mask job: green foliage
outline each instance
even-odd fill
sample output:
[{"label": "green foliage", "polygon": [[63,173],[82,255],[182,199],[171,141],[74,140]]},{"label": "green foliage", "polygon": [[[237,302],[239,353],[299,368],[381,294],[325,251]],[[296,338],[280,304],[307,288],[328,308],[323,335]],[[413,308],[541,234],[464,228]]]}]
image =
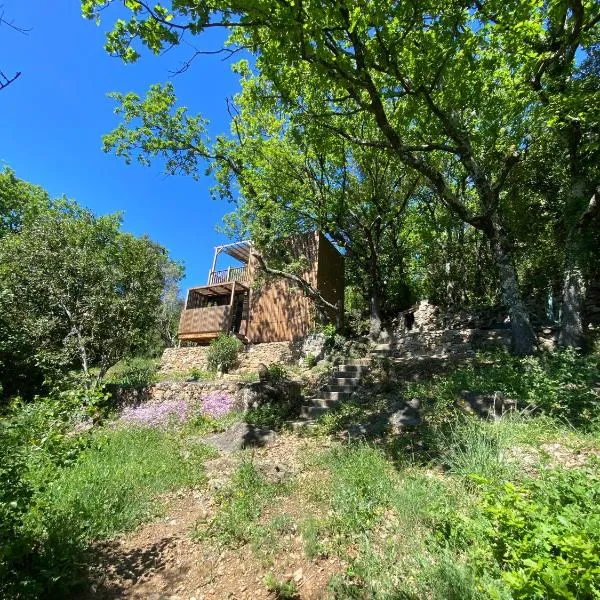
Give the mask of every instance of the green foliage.
[{"label": "green foliage", "polygon": [[304,364],[308,369],[315,367],[317,363],[318,362],[316,358],[313,354],[309,353],[304,358]]},{"label": "green foliage", "polygon": [[[160,504],[156,502],[156,495],[178,487],[201,484],[203,480],[202,462],[210,453],[207,447],[197,444],[187,446],[185,454],[177,437],[149,428],[119,429],[94,436],[93,445],[83,452],[76,464],[51,483],[37,498],[36,509],[43,513],[40,526],[52,531],[52,535],[65,535],[65,539],[74,534],[86,540],[103,538],[131,529],[160,509]],[[60,533],[66,524],[73,521],[76,515],[76,531],[71,524],[68,532]]]},{"label": "green foliage", "polygon": [[437,376],[425,383],[411,383],[407,385],[405,397],[424,400],[424,416],[431,431],[441,430],[463,413],[459,400],[461,392],[465,390],[489,395],[499,392],[506,397],[517,401],[518,408],[538,411],[556,418],[563,419],[583,428],[595,429],[598,421],[598,397],[594,387],[600,367],[600,354],[583,355],[570,349],[553,352],[545,352],[532,357],[522,358],[515,357],[505,352],[484,353],[472,362],[443,375]]},{"label": "green foliage", "polygon": [[267,590],[273,594],[277,600],[292,600],[299,597],[298,594],[299,592],[297,584],[293,581],[281,581],[275,578],[275,577],[272,573],[268,573],[264,578],[264,582]]},{"label": "green foliage", "polygon": [[214,373],[200,369],[196,367],[192,367],[189,372],[189,378],[195,381],[210,380],[214,375]]},{"label": "green foliage", "polygon": [[244,420],[248,423],[257,427],[273,429],[279,431],[288,427],[287,422],[295,415],[289,403],[284,401],[280,402],[269,402],[265,403],[260,406],[250,409],[245,413]]},{"label": "green foliage", "polygon": [[513,467],[509,464],[505,456],[505,451],[506,444],[501,435],[507,431],[491,424],[481,423],[474,418],[452,425],[447,439],[443,441],[445,446],[441,460],[443,465],[447,467],[449,471],[465,478],[477,481],[483,478],[490,481],[505,481],[510,475]]},{"label": "green foliage", "polygon": [[237,363],[239,353],[243,348],[243,344],[236,336],[225,334],[221,334],[215,339],[211,341],[207,354],[207,363],[209,371],[216,372],[219,368],[224,372],[231,370]]},{"label": "green foliage", "polygon": [[206,524],[199,524],[196,530],[196,535],[201,538],[209,537],[216,540],[222,544],[238,546],[251,541],[255,533],[258,521],[264,507],[276,497],[286,492],[287,486],[280,483],[269,483],[251,461],[245,460],[234,474],[229,485],[217,496],[218,511],[210,522]]},{"label": "green foliage", "polygon": [[107,372],[106,383],[128,388],[136,388],[145,387],[157,382],[158,363],[156,359],[152,359],[140,357],[123,359]]},{"label": "green foliage", "polygon": [[487,542],[503,579],[511,590],[514,598],[532,599],[555,598],[594,598],[600,596],[600,569],[597,562],[600,551],[600,479],[597,472],[592,470],[552,470],[542,474],[539,479],[530,479],[518,485],[508,482],[503,485],[484,488],[482,511],[489,520]]},{"label": "green foliage", "polygon": [[162,509],[155,495],[183,486],[196,485],[203,482],[202,462],[211,452],[198,443],[182,447],[183,442],[174,435],[152,429],[116,429],[95,431],[80,427],[81,419],[96,412],[106,398],[98,393],[72,391],[13,408],[0,425],[0,556],[0,597],[38,597],[43,593],[55,597],[71,593],[85,574],[86,556],[90,543],[132,528]]},{"label": "green foliage", "polygon": [[286,379],[288,375],[285,365],[278,363],[272,363],[267,367],[268,375],[268,381],[275,383],[280,382]]},{"label": "green foliage", "polygon": [[[31,386],[26,387],[30,371],[33,381],[42,377],[54,384],[73,367],[80,367],[90,379],[95,366],[97,379],[101,379],[109,367],[125,357],[143,353],[155,348],[156,331],[159,326],[164,290],[181,278],[181,267],[169,259],[166,250],[145,237],[139,238],[120,231],[121,215],[98,216],[67,199],[50,200],[46,197],[45,204],[28,213],[0,239],[0,332],[5,333],[0,344],[0,361],[9,368],[1,373],[4,394],[10,396],[22,391],[31,396]],[[27,185],[17,181],[12,183],[16,187]]]}]

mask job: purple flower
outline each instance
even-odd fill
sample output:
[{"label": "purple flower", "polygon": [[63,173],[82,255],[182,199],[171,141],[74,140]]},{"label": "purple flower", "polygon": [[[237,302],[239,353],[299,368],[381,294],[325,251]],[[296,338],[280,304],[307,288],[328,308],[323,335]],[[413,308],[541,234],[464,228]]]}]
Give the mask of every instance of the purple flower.
[{"label": "purple flower", "polygon": [[163,427],[173,422],[182,423],[188,415],[188,404],[183,400],[173,400],[160,402],[144,404],[138,406],[125,408],[121,416],[120,420],[128,424],[155,427]]},{"label": "purple flower", "polygon": [[222,417],[233,409],[235,404],[235,399],[229,394],[222,392],[213,392],[202,398],[201,412],[205,415],[215,418]]}]

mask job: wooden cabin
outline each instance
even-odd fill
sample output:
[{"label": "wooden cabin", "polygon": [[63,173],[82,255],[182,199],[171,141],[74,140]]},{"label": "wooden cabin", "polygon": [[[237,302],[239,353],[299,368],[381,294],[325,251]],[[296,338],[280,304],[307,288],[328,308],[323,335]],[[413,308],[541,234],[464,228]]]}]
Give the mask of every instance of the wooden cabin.
[{"label": "wooden cabin", "polygon": [[[258,270],[256,260],[251,251],[251,242],[243,241],[216,247],[207,285],[190,288],[187,293],[185,306],[181,315],[178,334],[180,340],[206,344],[223,332],[233,333],[246,343],[257,343],[294,340],[305,336],[315,325],[316,313],[313,302],[297,286],[282,278],[266,280],[260,284],[254,281]],[[329,319],[333,321],[343,313],[344,287],[344,258],[332,244],[319,232],[289,238],[290,249],[293,256],[305,256],[311,266],[301,276],[318,290],[327,301],[339,307],[339,314],[328,314]],[[220,257],[236,264],[217,270]]]}]

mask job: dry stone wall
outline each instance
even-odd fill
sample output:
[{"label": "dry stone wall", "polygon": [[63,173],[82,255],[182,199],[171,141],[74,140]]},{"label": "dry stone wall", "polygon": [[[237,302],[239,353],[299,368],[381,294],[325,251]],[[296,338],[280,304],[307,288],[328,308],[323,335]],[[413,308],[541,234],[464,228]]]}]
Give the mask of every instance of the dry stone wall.
[{"label": "dry stone wall", "polygon": [[[282,363],[291,364],[297,357],[299,351],[296,344],[289,342],[271,342],[273,343],[249,344],[239,354],[239,364],[235,371],[239,373],[252,372],[257,370],[260,363],[267,365],[274,363]],[[192,369],[207,370],[207,358],[208,346],[168,348],[164,351],[161,362],[161,374],[165,375],[176,372],[187,373]]]},{"label": "dry stone wall", "polygon": [[390,340],[390,352],[394,357],[403,358],[434,356],[446,357],[448,356],[469,354],[477,350],[499,347],[508,347],[510,343],[510,332],[506,330],[487,330],[467,329],[465,330],[410,331]]}]

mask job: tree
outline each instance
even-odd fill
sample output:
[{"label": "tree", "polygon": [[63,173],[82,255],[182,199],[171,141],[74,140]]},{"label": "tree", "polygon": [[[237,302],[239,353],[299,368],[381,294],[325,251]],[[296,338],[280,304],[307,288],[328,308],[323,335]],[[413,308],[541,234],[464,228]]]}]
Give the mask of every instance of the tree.
[{"label": "tree", "polygon": [[[454,3],[431,0],[423,2],[351,2],[344,0],[321,2],[222,1],[209,3],[187,0],[151,6],[141,1],[123,3],[131,12],[130,21],[119,20],[108,37],[107,48],[127,61],[138,60],[137,40],[154,53],[180,41],[185,34],[198,35],[208,28],[223,27],[231,29],[229,47],[245,48],[254,53],[256,70],[271,83],[280,103],[300,123],[309,120],[355,144],[385,149],[425,179],[438,200],[461,219],[483,233],[490,242],[500,279],[503,297],[510,314],[514,350],[520,354],[531,353],[535,340],[515,269],[511,236],[506,224],[503,199],[514,169],[532,140],[531,114],[540,103],[553,96],[552,76],[555,71],[573,72],[578,51],[586,53],[598,37],[600,8],[593,0],[558,1],[522,0]],[[379,135],[366,138],[356,132],[353,117],[358,113],[371,120]],[[112,0],[82,0],[84,15],[97,16]]]},{"label": "tree", "polygon": [[[0,68],[0,92],[7,87],[15,81],[21,76],[21,72],[17,72],[7,76]],[[15,23],[5,18],[5,14],[3,9],[3,5],[0,5],[0,26],[5,26],[19,33],[26,34],[27,30],[15,25]]]},{"label": "tree", "polygon": [[[96,381],[101,379],[109,367],[122,358],[146,350],[160,319],[161,304],[167,278],[174,280],[181,276],[181,268],[170,261],[165,250],[145,237],[139,238],[120,231],[121,219],[119,215],[98,217],[71,201],[54,200],[36,214],[24,220],[17,231],[6,234],[0,241],[0,301],[3,305],[2,318],[10,327],[13,343],[3,350],[3,355],[9,362],[19,358],[19,348],[25,348],[25,366],[32,363],[43,373],[59,373],[79,365],[90,383],[93,379],[91,367],[97,367]],[[5,394],[11,386],[10,380],[5,386]]]}]

